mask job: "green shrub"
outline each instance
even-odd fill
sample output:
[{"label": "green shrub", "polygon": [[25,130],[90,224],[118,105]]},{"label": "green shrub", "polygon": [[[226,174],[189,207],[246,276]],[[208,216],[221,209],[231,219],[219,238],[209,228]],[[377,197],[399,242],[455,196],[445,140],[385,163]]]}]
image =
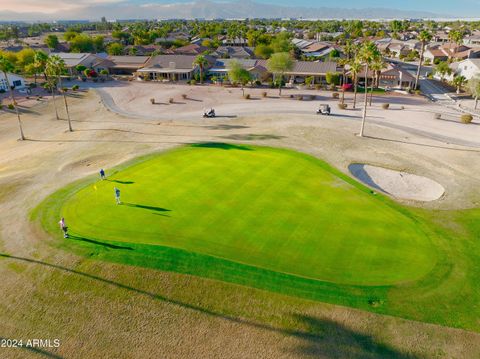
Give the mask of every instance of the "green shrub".
[{"label": "green shrub", "polygon": [[382,103],[382,108],[386,110],[389,109],[389,103],[384,103],[383,105]]},{"label": "green shrub", "polygon": [[194,79],[193,78],[190,82],[190,85],[196,85],[197,81]]},{"label": "green shrub", "polygon": [[332,96],[334,99],[338,99],[340,95],[339,94],[338,92],[334,92],[333,91]]},{"label": "green shrub", "polygon": [[462,123],[467,124],[471,123],[473,120],[473,116],[470,114],[463,114],[460,119]]},{"label": "green shrub", "polygon": [[268,95],[266,91],[262,92],[262,97],[266,98]]},{"label": "green shrub", "polygon": [[344,110],[348,107],[348,105],[344,103],[342,104],[343,103],[338,103],[338,108]]},{"label": "green shrub", "polygon": [[8,104],[8,106],[7,106],[9,110],[14,110],[15,108],[16,107],[12,104]]},{"label": "green shrub", "polygon": [[77,91],[79,89],[79,85],[74,85],[73,87],[72,85],[72,90],[75,91]]},{"label": "green shrub", "polygon": [[244,97],[246,99],[250,99],[251,97],[251,95],[249,94],[245,94]]}]

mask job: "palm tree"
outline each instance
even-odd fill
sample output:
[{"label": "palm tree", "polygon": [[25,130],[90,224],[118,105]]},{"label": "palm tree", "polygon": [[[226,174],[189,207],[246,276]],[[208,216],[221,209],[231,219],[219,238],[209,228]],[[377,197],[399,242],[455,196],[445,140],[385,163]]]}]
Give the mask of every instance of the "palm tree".
[{"label": "palm tree", "polygon": [[41,73],[44,75],[45,81],[47,81],[46,66],[46,65],[48,61],[48,56],[45,52],[41,51],[36,51],[34,57],[34,66],[37,72],[37,73]]},{"label": "palm tree", "polygon": [[16,103],[14,95],[14,90],[13,92],[14,87],[10,85],[10,82],[8,76],[9,71],[11,73],[14,69],[14,65],[6,58],[2,55],[0,53],[0,71],[3,72],[7,86],[10,92],[10,96],[12,101],[12,105],[14,106],[16,113],[18,121],[19,128],[20,134],[20,140],[25,140],[24,131],[23,133],[23,128],[18,107]]},{"label": "palm tree", "polygon": [[350,72],[352,77],[354,89],[354,96],[353,109],[357,108],[356,107],[357,92],[358,82],[358,76],[362,68],[362,64],[358,61],[356,59],[352,59],[350,63],[349,64]]},{"label": "palm tree", "polygon": [[415,82],[415,89],[418,89],[418,85],[419,81],[420,73],[424,58],[424,53],[426,45],[426,44],[430,42],[432,38],[432,34],[426,30],[422,30],[418,36],[418,40],[420,40],[421,44],[420,56],[419,63],[417,70]]},{"label": "palm tree", "polygon": [[203,73],[204,69],[208,64],[209,63],[207,59],[202,55],[200,55],[196,57],[193,63],[196,65],[198,65],[200,72],[200,83],[204,84],[203,83]]},{"label": "palm tree", "polygon": [[370,41],[365,41],[360,50],[358,58],[364,64],[365,68],[365,93],[363,114],[362,119],[361,128],[359,136],[363,138],[366,117],[368,100],[368,77],[369,65],[374,62],[377,57],[381,56],[379,51],[377,47],[374,43]]},{"label": "palm tree", "polygon": [[374,73],[374,79],[372,79],[371,91],[370,95],[369,106],[373,105],[372,104],[373,93],[374,87],[377,88],[379,87],[379,83],[381,72],[386,66],[386,64],[381,56],[376,56],[373,60],[370,66],[371,69]]},{"label": "palm tree", "polygon": [[455,60],[458,47],[463,42],[464,34],[461,30],[452,30],[448,35],[449,40],[456,45],[452,58]]},{"label": "palm tree", "polygon": [[477,74],[477,75],[472,78],[468,81],[468,85],[470,92],[472,96],[475,100],[475,107],[473,108],[477,109],[478,101],[478,99],[480,95],[480,75]]},{"label": "palm tree", "polygon": [[456,93],[459,94],[460,94],[460,90],[461,88],[467,81],[465,77],[460,75],[461,76],[455,76],[452,82],[456,87]]},{"label": "palm tree", "polygon": [[47,72],[52,78],[56,78],[58,81],[53,84],[53,87],[56,88],[58,84],[63,94],[65,108],[67,116],[68,122],[69,131],[72,132],[73,130],[69,113],[68,105],[65,93],[62,89],[62,81],[61,77],[65,70],[65,64],[63,60],[57,55],[53,55],[49,57],[46,67]]}]

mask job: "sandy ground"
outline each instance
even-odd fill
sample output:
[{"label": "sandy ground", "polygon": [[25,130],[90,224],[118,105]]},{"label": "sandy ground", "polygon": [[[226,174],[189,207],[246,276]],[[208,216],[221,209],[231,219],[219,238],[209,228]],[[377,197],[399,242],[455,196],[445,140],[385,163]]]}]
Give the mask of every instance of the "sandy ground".
[{"label": "sandy ground", "polygon": [[428,178],[409,173],[376,166],[361,164],[351,164],[349,167],[350,172],[358,179],[372,188],[377,189],[396,198],[401,199],[419,201],[431,201],[439,199],[444,193],[445,189],[438,183]]},{"label": "sandy ground", "polygon": [[[354,135],[359,129],[358,111],[339,112],[336,116],[322,118],[314,114],[317,102],[273,98],[248,101],[240,98],[241,90],[174,86],[156,88],[157,84],[111,86],[104,91],[114,98],[119,109],[145,116],[125,116],[106,109],[97,93],[93,91],[69,97],[74,133],[67,132],[66,120],[55,120],[52,103],[41,103],[22,115],[27,141],[19,141],[16,117],[6,112],[0,116],[0,250],[17,258],[0,258],[0,272],[2,295],[0,302],[0,338],[60,337],[63,343],[60,348],[47,349],[45,354],[68,358],[101,357],[109,358],[132,357],[223,357],[242,358],[325,357],[379,358],[364,350],[365,343],[380,343],[390,346],[393,352],[456,358],[480,357],[480,335],[473,333],[367,313],[342,307],[285,298],[285,313],[308,316],[303,326],[319,325],[333,335],[312,338],[299,332],[290,332],[234,316],[240,303],[247,304],[252,310],[287,315],[271,306],[270,299],[279,295],[203,279],[81,258],[52,246],[52,241],[29,222],[28,214],[42,199],[70,182],[140,155],[199,141],[229,141],[291,148],[320,157],[347,174],[350,163],[364,163],[401,170],[431,178],[442,185],[446,192],[439,200],[422,204],[429,208],[466,208],[480,205],[478,173],[480,169],[478,125],[465,126],[452,121],[433,121],[432,114],[439,109],[420,100],[397,97],[382,99],[399,107],[406,103],[407,110],[382,110],[375,104],[364,139]],[[225,292],[225,311],[220,314],[201,309],[211,287]],[[8,351],[0,348],[0,357],[14,358],[43,353],[17,349]],[[214,105],[218,113],[228,117],[206,120],[198,116],[202,108]],[[172,96],[186,104],[150,105],[148,98],[155,97],[164,101]],[[437,133],[461,141],[467,140],[472,146],[455,145],[437,139]],[[182,101],[180,96],[184,91],[195,101]],[[399,124],[412,130],[395,128]]]}]

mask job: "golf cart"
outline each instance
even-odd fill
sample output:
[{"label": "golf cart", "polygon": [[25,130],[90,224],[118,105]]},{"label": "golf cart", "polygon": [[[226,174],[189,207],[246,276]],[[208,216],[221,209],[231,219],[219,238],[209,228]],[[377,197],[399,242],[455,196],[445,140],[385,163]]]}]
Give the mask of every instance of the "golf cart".
[{"label": "golf cart", "polygon": [[331,111],[331,109],[329,105],[327,104],[321,104],[317,112],[317,114],[324,115],[330,115]]},{"label": "golf cart", "polygon": [[204,112],[203,117],[206,118],[215,118],[216,116],[215,111],[213,108],[209,110],[210,111],[204,110]]}]

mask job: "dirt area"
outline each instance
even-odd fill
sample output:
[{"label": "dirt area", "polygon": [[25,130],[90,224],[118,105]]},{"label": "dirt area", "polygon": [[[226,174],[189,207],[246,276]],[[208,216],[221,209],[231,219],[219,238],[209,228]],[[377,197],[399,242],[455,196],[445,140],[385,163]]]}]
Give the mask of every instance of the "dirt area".
[{"label": "dirt area", "polygon": [[[480,357],[480,335],[463,331],[287,297],[262,291],[204,279],[87,259],[64,251],[29,222],[29,212],[49,194],[75,180],[141,155],[189,143],[211,141],[226,141],[283,147],[305,152],[323,159],[347,174],[351,163],[367,163],[388,168],[396,168],[435,180],[445,187],[445,196],[422,205],[428,208],[466,208],[479,206],[480,137],[478,124],[464,125],[454,121],[455,113],[450,114],[452,120],[433,120],[433,114],[440,109],[422,100],[394,96],[377,99],[392,104],[392,110],[382,110],[377,101],[369,112],[365,138],[356,137],[360,123],[360,110],[339,111],[327,93],[313,101],[301,101],[277,97],[278,91],[268,90],[270,98],[262,98],[260,90],[250,91],[255,100],[243,100],[240,89],[177,86],[156,84],[122,84],[103,88],[102,99],[94,90],[69,97],[74,133],[68,133],[64,110],[61,106],[61,120],[56,120],[51,101],[31,108],[22,117],[27,141],[19,141],[16,117],[8,113],[0,114],[0,251],[15,257],[0,257],[0,276],[2,280],[2,298],[0,302],[0,338],[60,338],[63,344],[57,349],[47,349],[47,354],[69,358],[94,357],[260,357],[264,358],[301,357],[350,357],[354,358],[409,357]],[[322,118],[314,113],[320,102],[331,102],[335,115]],[[0,353],[2,357],[19,358],[38,353],[18,349]],[[208,120],[201,118],[202,109],[213,106],[221,117]],[[209,303],[209,290],[223,291],[225,300],[221,303]],[[244,318],[241,307],[266,320],[260,322]],[[148,100],[153,97],[164,104],[172,96],[177,103],[153,105]],[[316,328],[318,336],[305,335],[304,328]],[[115,100],[107,110],[104,106],[109,97]],[[287,323],[297,330],[282,330]],[[300,91],[285,91],[286,96]],[[134,113],[116,114],[115,110]]]}]

